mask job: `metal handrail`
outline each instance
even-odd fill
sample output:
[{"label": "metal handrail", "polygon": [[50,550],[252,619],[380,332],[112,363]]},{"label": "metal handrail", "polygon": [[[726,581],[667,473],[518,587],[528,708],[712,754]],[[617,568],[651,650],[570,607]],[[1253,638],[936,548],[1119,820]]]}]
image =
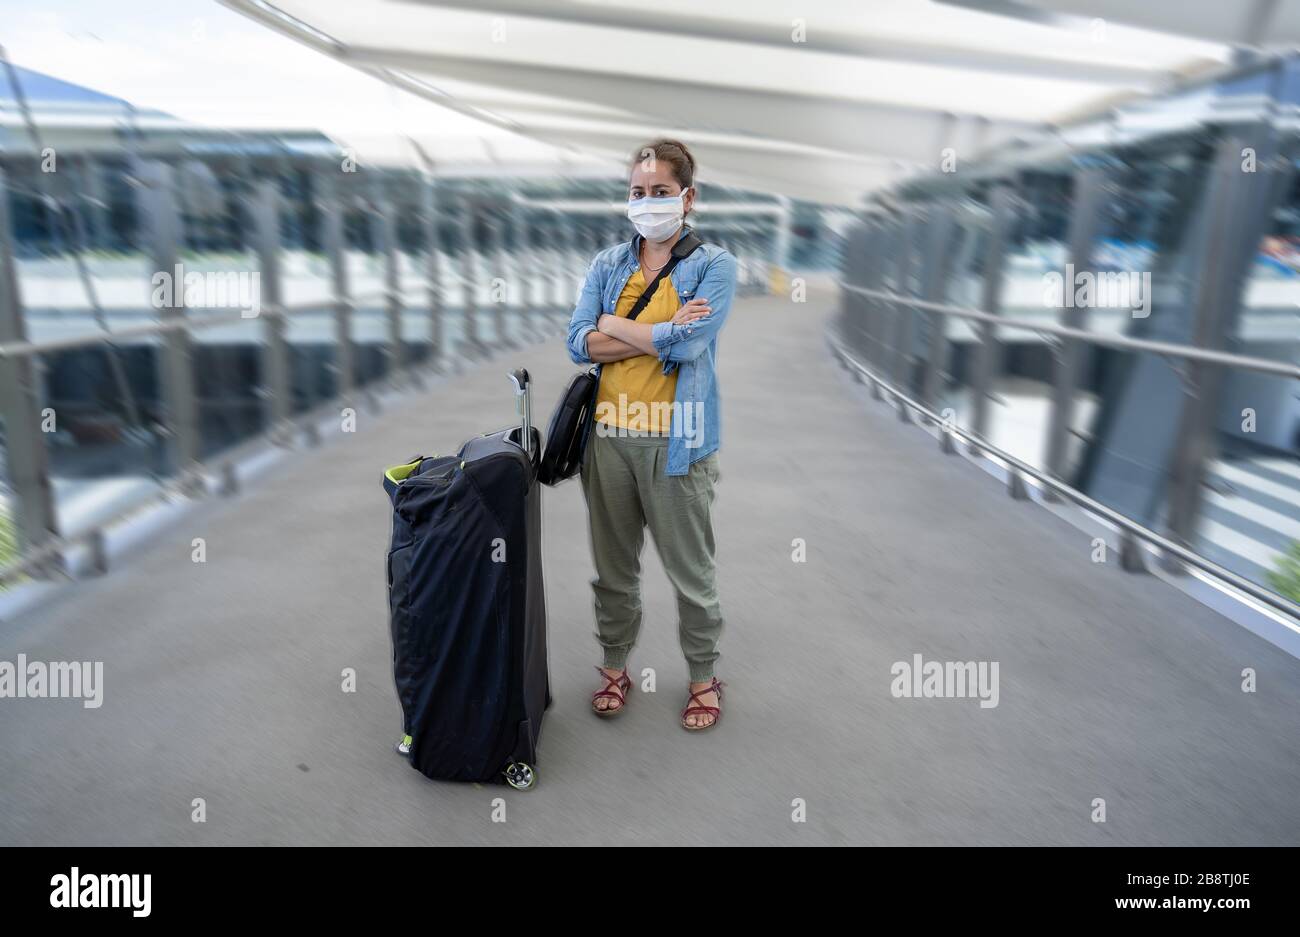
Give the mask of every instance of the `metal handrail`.
[{"label": "metal handrail", "polygon": [[947,432],[963,440],[972,448],[993,456],[1014,471],[1030,478],[1076,506],[1098,516],[1135,537],[1247,595],[1300,622],[1300,606],[1284,597],[1252,582],[1112,509],[1066,483],[1019,459],[980,436],[945,419],[877,375],[855,358],[844,343],[828,333],[828,339],[833,351],[845,365],[860,373],[906,407],[919,413]]},{"label": "metal handrail", "polygon": [[[269,427],[253,435],[207,462],[196,462],[180,477],[173,479],[159,479],[159,489],[121,511],[100,521],[94,526],[76,534],[53,537],[38,546],[29,546],[18,556],[0,568],[0,587],[6,586],[39,570],[48,569],[67,581],[75,578],[62,564],[69,550],[81,547],[95,548],[96,541],[104,536],[107,530],[151,509],[160,502],[167,502],[180,497],[194,497],[186,493],[189,482],[219,466],[230,466],[252,453],[277,444],[274,437],[278,429],[302,430],[311,426],[343,404],[351,405],[354,401],[353,394],[338,394],[294,416],[287,427]],[[373,384],[354,389],[356,394],[372,394],[377,391],[375,386],[408,380],[427,364],[422,361],[402,368],[400,372],[376,380]],[[167,324],[168,329],[184,327],[190,323]],[[125,330],[111,334],[123,335]]]},{"label": "metal handrail", "polygon": [[[264,304],[256,317],[232,315],[240,310],[224,307],[188,306],[184,310],[205,313],[201,315],[187,315],[182,319],[151,322],[135,326],[128,326],[106,332],[87,332],[81,335],[49,340],[0,343],[0,358],[16,358],[62,351],[121,340],[165,334],[177,330],[196,330],[255,321],[276,316],[290,316],[306,312],[332,312],[340,303],[356,310],[359,304],[375,301],[387,302],[394,299],[406,303],[409,289],[361,294],[342,300],[326,298],[277,305]],[[451,276],[447,278],[465,280],[468,278]]]},{"label": "metal handrail", "polygon": [[190,316],[175,320],[151,322],[137,326],[130,326],[105,332],[90,332],[80,335],[48,340],[0,343],[0,358],[16,358],[62,351],[98,344],[111,344],[119,340],[163,334],[179,330],[196,330],[255,320],[231,315],[232,310],[227,309],[221,313]]},{"label": "metal handrail", "polygon": [[[331,312],[338,306],[339,300],[325,298],[277,305],[266,304],[261,307],[257,316],[248,317],[238,314],[241,310],[223,307],[187,306],[185,310],[196,310],[203,314],[125,327],[105,332],[87,332],[81,335],[49,340],[0,343],[0,358],[18,358],[65,351],[127,339],[156,336],[179,330],[198,330],[250,322],[277,316],[290,316],[307,312]],[[387,301],[391,298],[389,292],[359,295],[346,301],[354,310],[358,303],[379,299]],[[397,292],[396,299],[403,300],[404,292]]]},{"label": "metal handrail", "polygon": [[1081,340],[1097,345],[1126,350],[1150,352],[1161,355],[1221,365],[1296,379],[1300,379],[1300,366],[1286,362],[1207,349],[1174,343],[1099,333],[1052,323],[1039,323],[1032,320],[1003,316],[976,309],[914,298],[888,290],[873,289],[838,281],[840,288],[859,294],[946,315],[1019,329]]},{"label": "metal handrail", "polygon": [[[361,304],[375,301],[386,303],[396,300],[405,304],[409,290],[379,291],[354,295],[342,300],[329,297],[276,305],[264,304],[256,317],[231,315],[240,311],[231,307],[191,306],[182,307],[188,312],[196,311],[202,314],[166,321],[158,321],[101,332],[89,332],[79,335],[47,340],[0,343],[0,359],[12,359],[66,351],[124,340],[162,335],[179,330],[198,330],[255,321],[259,319],[313,312],[332,312],[342,303],[354,310]],[[452,273],[443,279],[467,282],[468,278]]]}]

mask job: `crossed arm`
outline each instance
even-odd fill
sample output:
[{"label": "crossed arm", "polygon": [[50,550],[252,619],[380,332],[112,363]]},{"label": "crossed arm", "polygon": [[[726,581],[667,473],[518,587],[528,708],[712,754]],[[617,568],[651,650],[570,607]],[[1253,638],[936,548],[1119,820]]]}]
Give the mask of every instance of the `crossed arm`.
[{"label": "crossed arm", "polygon": [[622,360],[646,353],[637,348],[612,336],[599,331],[590,331],[586,337],[586,345],[587,355],[593,363],[606,363]]},{"label": "crossed arm", "polygon": [[[596,318],[596,327],[582,335],[579,341],[583,343],[587,359],[594,363],[608,363],[642,355],[659,356],[659,351],[653,342],[653,325],[609,314],[598,314]],[[695,299],[682,306],[670,321],[677,323],[693,322],[710,314],[709,306],[704,299]]]},{"label": "crossed arm", "polygon": [[716,336],[728,314],[735,287],[734,259],[724,253],[711,262],[694,298],[683,305],[670,321],[651,324],[600,313],[599,285],[594,266],[590,269],[570,322],[568,341],[570,356],[577,363],[598,363],[622,360],[644,354],[654,356],[664,362],[665,374],[679,362],[694,360]]},{"label": "crossed arm", "polygon": [[[653,325],[610,314],[601,314],[597,320],[597,331],[589,332],[586,339],[588,356],[595,362],[617,361],[640,355],[658,356],[659,352],[654,343],[652,335]],[[692,322],[711,313],[705,299],[693,299],[680,308],[671,321],[677,324]]]}]

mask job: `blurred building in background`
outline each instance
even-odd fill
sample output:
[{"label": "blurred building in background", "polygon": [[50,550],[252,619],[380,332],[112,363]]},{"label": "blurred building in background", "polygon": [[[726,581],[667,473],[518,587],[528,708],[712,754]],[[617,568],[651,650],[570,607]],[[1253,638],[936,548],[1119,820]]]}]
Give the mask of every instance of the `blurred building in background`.
[{"label": "blurred building in background", "polygon": [[[494,344],[537,337],[566,319],[590,254],[629,235],[621,209],[626,181],[615,172],[578,167],[560,176],[552,165],[461,164],[435,174],[422,168],[366,165],[344,146],[315,131],[204,128],[29,69],[14,67],[0,81],[0,175],[4,186],[8,261],[0,349],[10,382],[5,400],[5,488],[0,497],[0,535],[12,576],[42,568],[36,546],[72,543],[180,483],[196,463],[238,455],[238,448],[351,393],[389,385],[412,366],[472,357]],[[726,244],[741,260],[741,291],[766,290],[784,263],[829,270],[838,264],[838,240],[815,203],[794,203],[722,185],[707,185],[698,227],[707,239]],[[178,315],[189,323],[180,352],[167,323]],[[174,351],[185,359],[180,373],[168,359]]]},{"label": "blurred building in background", "polygon": [[1281,53],[1077,121],[995,147],[960,173],[931,173],[877,193],[851,235],[845,259],[841,333],[882,379],[1007,454],[1263,587],[1300,599],[1293,566],[1300,551],[1300,185],[1298,139],[1288,117],[1300,102],[1300,58]]}]

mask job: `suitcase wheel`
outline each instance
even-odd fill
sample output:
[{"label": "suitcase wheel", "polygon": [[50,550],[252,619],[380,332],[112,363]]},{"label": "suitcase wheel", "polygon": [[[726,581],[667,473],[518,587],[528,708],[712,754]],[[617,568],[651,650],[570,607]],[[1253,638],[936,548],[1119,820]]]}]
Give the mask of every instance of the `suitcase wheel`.
[{"label": "suitcase wheel", "polygon": [[535,770],[530,766],[521,762],[508,764],[504,771],[505,781],[513,788],[517,790],[526,790],[534,786],[536,779]]}]

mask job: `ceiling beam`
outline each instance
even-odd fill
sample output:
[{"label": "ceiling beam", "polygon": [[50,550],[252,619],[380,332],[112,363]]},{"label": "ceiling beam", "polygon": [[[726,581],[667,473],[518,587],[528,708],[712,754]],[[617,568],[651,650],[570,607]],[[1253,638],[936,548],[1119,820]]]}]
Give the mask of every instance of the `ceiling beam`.
[{"label": "ceiling beam", "polygon": [[[891,163],[865,163],[833,155],[817,155],[763,151],[747,146],[694,140],[687,136],[686,140],[702,169],[701,179],[752,188],[764,194],[797,194],[802,198],[815,191],[819,199],[852,204],[864,193],[898,178],[904,167]],[[572,144],[586,151],[608,152],[620,161],[620,169],[624,169],[636,147],[648,138],[645,134],[595,129],[583,130],[530,127],[527,135],[544,142]]]},{"label": "ceiling beam", "polygon": [[[907,168],[881,159],[850,157],[834,152],[775,150],[770,141],[741,138],[726,140],[710,133],[701,141],[691,132],[681,132],[705,168],[704,180],[830,204],[855,205],[861,194],[891,181]],[[379,69],[363,69],[376,77],[419,96],[560,150],[600,159],[609,163],[611,174],[622,171],[630,151],[655,131],[626,125],[600,127],[542,126],[509,114],[483,111],[462,97],[449,94],[421,81],[412,82],[408,76]]]},{"label": "ceiling beam", "polygon": [[877,37],[809,21],[798,44],[793,39],[795,24],[791,19],[774,19],[765,22],[685,13],[669,15],[650,6],[612,7],[571,0],[549,0],[543,5],[534,0],[403,0],[418,5],[502,16],[515,16],[588,26],[635,30],[643,32],[779,48],[815,51],[885,61],[987,71],[1033,78],[1144,86],[1159,83],[1169,73],[1134,63],[1060,59],[1026,52],[989,51],[941,43],[902,40],[896,37]]},{"label": "ceiling beam", "polygon": [[[632,111],[669,125],[772,138],[857,155],[873,154],[919,162],[933,162],[932,143],[952,118],[950,112],[788,92],[778,92],[673,78],[653,78],[561,65],[541,65],[464,56],[345,46],[335,54],[340,60],[362,66],[408,72],[421,79],[421,73],[522,92],[537,93]],[[1042,129],[1043,123],[989,120],[986,135],[990,143],[1009,135]]]},{"label": "ceiling beam", "polygon": [[[1026,22],[1045,23],[1082,32],[1101,22],[1118,26],[1170,34],[1204,41],[1257,47],[1265,43],[1284,44],[1300,41],[1300,35],[1293,29],[1279,29],[1279,16],[1285,6],[1294,8],[1294,0],[1217,0],[1212,4],[1198,4],[1189,0],[1178,3],[1135,3],[1130,0],[936,0],[943,4],[976,12],[994,14]],[[1296,20],[1293,10],[1283,22],[1294,24]]]}]

